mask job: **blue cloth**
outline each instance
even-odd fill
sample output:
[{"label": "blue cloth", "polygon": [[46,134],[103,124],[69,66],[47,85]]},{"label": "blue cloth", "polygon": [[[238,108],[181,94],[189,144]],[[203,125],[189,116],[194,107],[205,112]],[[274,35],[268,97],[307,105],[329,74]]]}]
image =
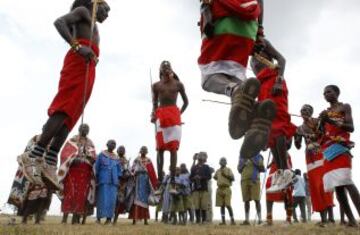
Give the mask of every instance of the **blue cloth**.
[{"label": "blue cloth", "polygon": [[305,197],[306,195],[306,186],[304,180],[300,175],[296,175],[296,179],[297,178],[295,185],[294,183],[293,196],[296,197]]},{"label": "blue cloth", "polygon": [[97,191],[97,196],[96,200],[97,208],[97,218],[101,219],[102,218],[113,218],[115,211],[117,196],[117,186],[108,184],[102,184],[98,186]]},{"label": "blue cloth", "polygon": [[119,185],[119,179],[122,175],[122,168],[120,162],[116,159],[112,159],[111,157],[107,156],[107,153],[103,152],[99,154],[95,163],[96,181],[98,185],[101,184],[108,184]]},{"label": "blue cloth", "polygon": [[103,152],[99,154],[97,159],[95,163],[95,167],[97,187],[96,199],[97,213],[97,218],[112,218],[114,215],[117,197],[117,191],[119,183],[119,179],[122,175],[122,169],[119,160],[111,158],[107,153]]},{"label": "blue cloth", "polygon": [[183,193],[184,185],[185,181],[180,177],[180,174],[179,176],[175,176],[174,181],[174,182],[177,186],[177,193],[178,191],[177,195],[184,195]]},{"label": "blue cloth", "polygon": [[[259,162],[262,158],[262,156],[263,155],[259,154],[252,158],[252,162],[254,166],[251,178],[252,182],[256,182],[258,179],[259,170],[258,168]],[[240,160],[238,166],[238,171],[241,175],[242,170],[245,166],[245,164],[248,159],[246,159],[242,157],[240,157]]]},{"label": "blue cloth", "polygon": [[151,188],[149,178],[147,173],[141,173],[136,175],[136,181],[135,200],[135,204],[139,206],[144,208],[148,208],[148,202],[149,196],[151,192]]},{"label": "blue cloth", "polygon": [[338,143],[334,144],[333,144],[326,148],[326,149],[323,153],[326,160],[330,161],[337,157],[338,156],[344,153],[349,151],[350,150],[346,147],[340,144],[336,144]]},{"label": "blue cloth", "polygon": [[257,166],[258,166],[259,162],[260,161],[262,156],[259,154],[253,158],[254,168],[251,179],[254,183],[255,182],[257,181],[257,177],[259,173],[259,170]]},{"label": "blue cloth", "polygon": [[187,196],[191,194],[191,185],[190,174],[188,173],[184,173],[186,174],[180,174],[179,178],[181,179],[183,187],[182,194],[183,195]]}]

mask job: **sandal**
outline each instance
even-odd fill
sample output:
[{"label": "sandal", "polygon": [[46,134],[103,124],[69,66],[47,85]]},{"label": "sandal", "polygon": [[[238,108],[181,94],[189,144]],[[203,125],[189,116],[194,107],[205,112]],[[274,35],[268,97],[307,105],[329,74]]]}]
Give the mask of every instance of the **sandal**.
[{"label": "sandal", "polygon": [[256,99],[260,90],[260,82],[255,78],[249,78],[244,82],[243,86],[238,88],[233,92],[232,97],[232,104],[229,116],[229,131],[230,135],[233,139],[237,139],[241,138],[250,127],[254,114],[255,99]]},{"label": "sandal", "polygon": [[240,152],[240,156],[246,159],[250,159],[256,155],[267,146],[271,127],[272,121],[275,117],[276,113],[276,107],[274,102],[268,99],[260,103],[257,108],[257,116],[253,121],[250,129],[246,133]]}]

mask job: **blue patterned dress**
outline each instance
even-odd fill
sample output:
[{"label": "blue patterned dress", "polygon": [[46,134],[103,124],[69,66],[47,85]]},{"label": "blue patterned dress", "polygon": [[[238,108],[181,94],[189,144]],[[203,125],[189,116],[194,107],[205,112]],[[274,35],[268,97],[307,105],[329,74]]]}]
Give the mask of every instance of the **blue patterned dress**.
[{"label": "blue patterned dress", "polygon": [[119,178],[122,174],[122,169],[119,160],[115,154],[104,151],[99,154],[95,164],[97,188],[96,196],[97,216],[98,219],[104,218],[111,218],[114,216],[116,204],[118,188],[119,184]]}]

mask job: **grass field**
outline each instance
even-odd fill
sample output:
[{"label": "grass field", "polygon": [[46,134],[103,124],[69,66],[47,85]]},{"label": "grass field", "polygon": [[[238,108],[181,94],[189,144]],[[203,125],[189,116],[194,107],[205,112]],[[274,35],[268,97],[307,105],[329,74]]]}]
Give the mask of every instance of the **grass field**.
[{"label": "grass field", "polygon": [[238,225],[234,226],[220,226],[215,224],[202,226],[197,225],[177,226],[160,224],[151,221],[149,226],[145,226],[140,222],[134,227],[129,220],[121,220],[116,226],[110,225],[97,225],[93,219],[89,219],[87,225],[61,225],[60,223],[61,217],[47,217],[46,221],[39,225],[33,225],[31,220],[28,225],[19,225],[20,218],[16,218],[16,225],[8,225],[9,221],[9,217],[4,216],[0,216],[0,235],[10,235],[16,234],[37,235],[51,234],[62,235],[82,235],[95,234],[106,235],[110,234],[129,235],[138,235],[142,234],[149,235],[190,235],[194,234],[199,235],[215,235],[219,234],[232,235],[239,234],[250,235],[263,235],[272,234],[281,235],[285,234],[296,235],[303,235],[307,234],[312,235],[342,235],[349,234],[360,235],[360,229],[348,228],[338,225],[325,228],[320,228],[312,224],[296,224],[289,226],[285,226],[279,222],[279,223],[271,227],[255,226],[242,226]]}]

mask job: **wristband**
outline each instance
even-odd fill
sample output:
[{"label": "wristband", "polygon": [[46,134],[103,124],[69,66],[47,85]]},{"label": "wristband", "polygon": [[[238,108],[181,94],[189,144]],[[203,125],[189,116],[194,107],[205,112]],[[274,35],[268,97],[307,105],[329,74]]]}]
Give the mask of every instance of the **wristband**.
[{"label": "wristband", "polygon": [[79,50],[82,46],[77,40],[73,40],[71,43],[71,47],[73,51],[74,50],[76,52],[80,51]]}]

